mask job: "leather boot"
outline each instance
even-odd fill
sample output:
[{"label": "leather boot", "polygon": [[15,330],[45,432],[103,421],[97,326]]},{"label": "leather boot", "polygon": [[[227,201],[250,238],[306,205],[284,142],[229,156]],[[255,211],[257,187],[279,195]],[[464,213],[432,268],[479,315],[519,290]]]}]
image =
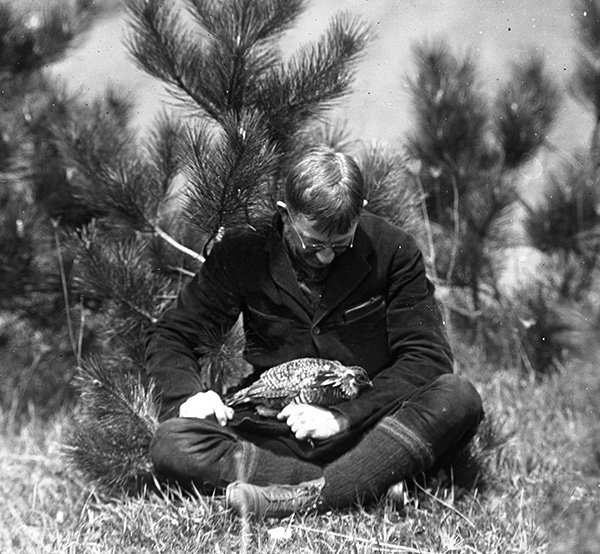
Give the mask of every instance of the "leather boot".
[{"label": "leather boot", "polygon": [[266,486],[259,486],[237,481],[226,487],[226,504],[240,515],[252,517],[257,519],[274,518],[282,518],[295,513],[303,513],[316,511],[321,503],[321,491],[326,481],[322,477],[315,480],[302,482],[296,485],[285,485],[277,484]]}]

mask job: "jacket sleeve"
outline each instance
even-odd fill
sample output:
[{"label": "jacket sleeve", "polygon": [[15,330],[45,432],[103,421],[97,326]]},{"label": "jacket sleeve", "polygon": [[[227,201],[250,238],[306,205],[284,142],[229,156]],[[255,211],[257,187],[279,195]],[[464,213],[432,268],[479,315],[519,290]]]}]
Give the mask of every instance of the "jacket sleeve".
[{"label": "jacket sleeve", "polygon": [[434,286],[427,278],[422,254],[413,238],[409,236],[392,257],[387,278],[386,309],[386,321],[391,364],[372,378],[373,388],[366,391],[356,399],[335,407],[348,418],[351,426],[359,426],[366,421],[398,407],[402,401],[406,399],[419,388],[426,385],[442,374],[453,372],[453,357],[446,335],[440,311],[434,296]]},{"label": "jacket sleeve", "polygon": [[146,339],[145,361],[147,373],[156,382],[161,404],[161,419],[177,416],[181,404],[189,397],[205,389],[201,376],[198,361],[199,356],[198,347],[212,337],[219,337],[233,326],[240,312],[240,299],[229,269],[223,243],[219,243],[213,250],[198,274],[185,286],[176,300],[162,315],[158,322],[149,329]]}]

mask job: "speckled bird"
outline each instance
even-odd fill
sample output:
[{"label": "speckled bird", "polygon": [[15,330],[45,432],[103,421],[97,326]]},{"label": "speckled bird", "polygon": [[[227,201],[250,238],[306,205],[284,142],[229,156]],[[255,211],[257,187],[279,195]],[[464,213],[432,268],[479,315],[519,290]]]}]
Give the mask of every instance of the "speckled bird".
[{"label": "speckled bird", "polygon": [[337,361],[318,358],[301,358],[275,366],[264,372],[256,382],[229,397],[225,403],[231,407],[249,403],[256,405],[258,413],[271,417],[288,404],[294,403],[298,404],[302,403],[327,407],[356,398],[362,390],[373,386],[365,370],[358,366],[345,366]]}]

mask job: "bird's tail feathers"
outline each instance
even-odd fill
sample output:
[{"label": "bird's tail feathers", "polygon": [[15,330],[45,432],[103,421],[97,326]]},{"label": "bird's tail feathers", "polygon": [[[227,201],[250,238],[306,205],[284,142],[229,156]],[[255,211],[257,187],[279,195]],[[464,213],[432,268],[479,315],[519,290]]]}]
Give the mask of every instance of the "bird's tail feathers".
[{"label": "bird's tail feathers", "polygon": [[225,405],[229,407],[233,407],[250,402],[251,398],[247,395],[245,389],[236,393],[225,399]]}]

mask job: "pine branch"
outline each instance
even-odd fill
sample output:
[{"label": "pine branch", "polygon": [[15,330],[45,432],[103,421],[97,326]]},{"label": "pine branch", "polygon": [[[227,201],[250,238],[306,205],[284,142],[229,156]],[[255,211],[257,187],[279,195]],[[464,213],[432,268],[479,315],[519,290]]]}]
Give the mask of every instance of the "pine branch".
[{"label": "pine branch", "polygon": [[76,383],[80,393],[80,409],[66,439],[65,452],[68,461],[92,483],[109,490],[118,489],[135,490],[152,479],[153,471],[149,455],[149,445],[158,426],[158,408],[154,396],[154,387],[151,382],[146,388],[135,374],[140,372],[129,367],[130,361],[116,358],[112,360],[89,359],[85,361],[79,370]]},{"label": "pine branch", "polygon": [[455,187],[455,203],[452,215],[445,224],[435,226],[435,234],[429,232],[429,244],[434,243],[435,273],[450,285],[469,289],[475,309],[479,309],[480,299],[484,289],[498,290],[498,276],[505,260],[501,254],[507,246],[513,233],[512,210],[517,196],[511,181],[500,173],[492,172],[473,176],[477,181],[477,185],[465,185],[462,196]]},{"label": "pine branch", "polygon": [[55,2],[34,11],[18,9],[4,3],[0,5],[0,78],[10,75],[33,73],[64,56],[73,41],[91,26],[94,14],[97,10],[88,4],[66,5]]},{"label": "pine branch", "polygon": [[[61,154],[77,171],[72,181],[75,192],[79,200],[104,219],[114,225],[135,229],[143,233],[154,233],[173,247],[198,261],[203,262],[203,257],[180,242],[166,231],[160,223],[171,197],[171,187],[181,171],[183,161],[181,151],[184,147],[182,140],[182,124],[177,120],[162,114],[143,143],[143,156],[136,157],[133,151],[134,143],[128,125],[130,106],[118,97],[109,97],[109,109],[99,113],[100,104],[95,106],[93,115],[86,124],[74,119],[66,130],[58,130]],[[119,137],[115,140],[107,138],[114,133]]]},{"label": "pine branch", "polygon": [[311,147],[319,145],[326,145],[340,152],[350,152],[355,145],[359,143],[356,139],[352,138],[349,126],[349,122],[344,120],[325,121],[321,120],[316,120],[302,128],[300,132],[294,137],[295,147],[295,152],[300,153]]},{"label": "pine branch", "polygon": [[140,237],[132,236],[128,239],[117,242],[99,238],[97,227],[91,225],[77,233],[70,233],[69,238],[71,251],[75,253],[79,261],[74,279],[74,284],[78,292],[89,298],[99,298],[116,302],[119,307],[118,312],[111,314],[115,319],[110,330],[113,336],[124,335],[135,329],[156,321],[156,316],[164,307],[166,302],[157,302],[158,298],[170,296],[175,288],[169,277],[154,271],[148,255],[147,242]]},{"label": "pine branch", "polygon": [[167,233],[158,226],[156,224],[152,229],[154,233],[171,246],[195,260],[203,264],[206,258],[202,255],[186,247],[175,240]]},{"label": "pine branch", "polygon": [[145,159],[150,173],[155,176],[156,181],[162,185],[159,196],[163,196],[168,192],[173,180],[180,173],[182,166],[182,160],[181,151],[183,147],[182,140],[184,129],[180,119],[163,112],[157,119],[145,138],[143,146]]},{"label": "pine branch", "polygon": [[421,207],[422,195],[417,189],[407,170],[405,158],[390,148],[386,149],[383,145],[372,145],[360,154],[359,163],[369,192],[367,210],[383,217],[389,221],[418,236],[422,233],[422,218]]},{"label": "pine branch", "polygon": [[480,92],[473,62],[468,56],[461,60],[453,56],[443,42],[419,45],[413,49],[417,64],[418,77],[409,83],[412,92],[413,105],[417,115],[417,131],[409,141],[411,154],[421,160],[427,173],[431,167],[456,173],[463,166],[481,165],[487,156],[485,135],[487,127],[486,101]]},{"label": "pine branch", "polygon": [[257,41],[260,33],[250,32],[245,22],[255,22],[250,15],[252,4],[245,7],[245,11],[234,10],[229,3],[215,8],[206,3],[199,4],[194,11],[196,25],[207,25],[212,33],[201,27],[192,30],[184,24],[177,7],[154,0],[129,0],[128,4],[133,18],[132,26],[133,32],[128,45],[135,59],[142,69],[165,82],[176,99],[215,121],[221,122],[224,115],[230,110],[238,113],[247,105],[246,92],[257,75],[277,61],[272,50],[257,47],[251,40]]},{"label": "pine branch", "polygon": [[246,0],[232,0],[215,5],[209,2],[187,1],[188,7],[194,18],[195,28],[185,24],[177,7],[153,0],[129,0],[128,4],[132,18],[132,33],[128,45],[134,57],[143,70],[165,82],[173,96],[184,104],[220,123],[230,111],[238,115],[249,106],[256,104],[262,92],[255,87],[261,75],[280,62],[280,54],[272,45],[284,30],[288,28],[305,7],[302,0],[250,2]]},{"label": "pine branch", "polygon": [[578,38],[583,46],[588,52],[600,56],[600,3],[596,0],[577,0],[575,4],[576,8],[576,18],[579,28]]},{"label": "pine branch", "polygon": [[221,3],[207,2],[203,0],[186,0],[191,13],[212,36],[225,42],[232,40],[246,47],[255,45],[262,41],[275,40],[292,25],[306,8],[307,0],[227,0]]},{"label": "pine branch", "polygon": [[194,107],[202,109],[212,118],[218,121],[221,111],[222,100],[218,94],[214,94],[208,83],[215,82],[215,68],[207,64],[201,47],[192,34],[181,21],[176,6],[157,0],[127,0],[127,5],[131,15],[131,25],[132,33],[128,40],[127,45],[137,64],[142,70],[166,83],[175,97],[185,103],[191,99]]},{"label": "pine branch", "polygon": [[577,68],[573,84],[570,90],[575,98],[581,103],[590,107],[593,111],[596,119],[600,118],[600,71],[597,70],[597,60],[591,60],[584,56],[580,56],[577,61]]},{"label": "pine branch", "polygon": [[263,219],[265,211],[264,204],[269,198],[272,176],[276,168],[276,157],[273,149],[268,140],[262,121],[257,116],[245,115],[240,119],[230,118],[225,126],[224,135],[218,139],[214,138],[208,126],[190,127],[185,154],[186,166],[185,170],[189,183],[186,193],[187,199],[186,212],[191,223],[212,238],[216,237],[220,229],[233,227],[246,224],[255,225]]},{"label": "pine branch", "polygon": [[90,191],[93,199],[90,203],[98,208],[110,218],[116,225],[137,230],[141,232],[151,232],[153,228],[152,221],[155,220],[161,198],[159,194],[162,189],[162,184],[156,181],[155,175],[144,163],[137,160],[125,161],[119,161],[115,164],[108,165],[100,164],[94,180],[102,186]]},{"label": "pine branch", "polygon": [[584,305],[564,304],[559,303],[555,308],[557,319],[557,329],[553,337],[559,344],[581,359],[592,364],[597,364],[600,360],[600,309],[592,303],[584,303]]},{"label": "pine branch", "polygon": [[[578,0],[575,5],[578,28],[578,37],[581,47],[577,57],[577,66],[573,82],[570,87],[571,94],[581,103],[589,106],[593,110],[596,123],[600,120],[600,72],[598,65],[600,58],[600,4],[595,0]],[[593,153],[597,155],[598,144],[597,127],[592,140]]]},{"label": "pine branch", "polygon": [[532,207],[525,222],[525,228],[532,245],[543,253],[559,253],[580,255],[585,251],[583,245],[579,242],[580,233],[593,229],[599,224],[600,217],[597,213],[595,207],[598,202],[598,189],[593,180],[589,180],[587,169],[575,168],[569,164],[564,167],[563,173],[551,173],[548,187],[543,196],[543,201]]},{"label": "pine branch", "polygon": [[108,90],[104,100],[98,100],[87,109],[73,107],[69,115],[63,123],[53,128],[60,153],[68,167],[80,173],[81,196],[90,195],[92,205],[95,200],[91,195],[92,191],[85,190],[85,180],[92,181],[103,172],[108,160],[117,160],[122,158],[133,149],[136,143],[133,133],[129,126],[130,117],[133,107],[131,100],[120,95],[112,90]]},{"label": "pine branch", "polygon": [[201,76],[205,83],[198,79],[198,72],[191,69],[189,82],[194,89],[201,90],[209,86],[212,92],[211,97],[221,98],[220,111],[224,113],[231,111],[238,115],[250,106],[255,106],[260,100],[261,90],[256,86],[262,75],[275,66],[281,64],[281,56],[274,43],[286,29],[290,27],[304,9],[306,3],[302,0],[284,1],[263,0],[258,2],[247,0],[230,0],[217,4],[207,2],[188,0],[190,10],[201,27],[209,36],[206,47],[203,52],[205,66],[212,69],[210,81]]},{"label": "pine branch", "polygon": [[66,129],[57,130],[61,155],[75,170],[72,184],[78,199],[98,214],[111,219],[114,223],[146,232],[152,231],[160,204],[166,194],[173,172],[177,171],[179,163],[173,151],[178,145],[172,136],[178,129],[169,122],[158,122],[156,134],[165,135],[152,146],[146,146],[148,154],[147,159],[135,157],[133,150],[134,142],[128,126],[128,113],[129,105],[120,103],[120,99],[115,99],[113,109],[102,112],[100,103],[94,107],[92,116],[85,122],[74,118]]},{"label": "pine branch", "polygon": [[258,106],[269,118],[275,137],[280,140],[290,137],[306,123],[331,107],[333,102],[348,93],[354,74],[353,68],[371,37],[370,28],[364,23],[344,13],[334,18],[325,34],[316,44],[305,47],[286,64],[273,69],[261,82]]},{"label": "pine branch", "polygon": [[470,187],[467,196],[462,199],[460,210],[463,218],[467,219],[469,226],[476,230],[482,239],[485,239],[496,245],[506,244],[506,237],[502,235],[509,228],[503,225],[505,219],[516,200],[516,192],[513,185],[498,174],[491,174],[484,185],[477,187]]},{"label": "pine branch", "polygon": [[223,395],[231,388],[239,385],[252,371],[251,365],[246,362],[243,356],[245,341],[241,317],[231,329],[210,330],[204,329],[200,334],[196,350],[199,356],[199,363],[202,369],[201,373],[205,387]]},{"label": "pine branch", "polygon": [[544,71],[544,60],[539,56],[533,55],[525,65],[514,67],[512,80],[499,93],[497,103],[496,129],[498,138],[505,154],[505,164],[509,167],[514,167],[520,164],[536,151],[544,142],[548,132],[557,115],[560,103],[560,96],[557,88]]},{"label": "pine branch", "polygon": [[523,161],[524,157],[542,144],[557,108],[557,94],[544,75],[541,61],[534,60],[526,66],[517,69],[512,88],[507,89],[499,101],[502,115],[497,124],[500,140],[493,134],[488,103],[479,86],[475,66],[468,56],[460,59],[452,55],[444,42],[419,45],[415,50],[419,76],[410,83],[418,119],[416,129],[409,141],[408,150],[417,178],[426,194],[426,214],[430,224],[436,226],[436,236],[429,232],[429,243],[434,243],[435,273],[455,286],[467,289],[476,310],[481,306],[484,290],[489,290],[499,298],[498,273],[502,260],[495,253],[505,248],[511,235],[509,216],[516,199],[514,178],[506,170]]},{"label": "pine branch", "polygon": [[541,274],[538,274],[536,281],[515,294],[515,300],[519,314],[521,351],[522,361],[526,369],[538,375],[550,374],[556,372],[564,360],[564,346],[558,339],[560,335],[561,325],[557,310],[559,303],[560,293],[555,280],[556,275],[551,267],[546,266]]},{"label": "pine branch", "polygon": [[229,117],[240,117],[249,110],[259,110],[269,123],[270,134],[278,141],[286,141],[306,123],[327,109],[333,101],[347,92],[353,75],[352,68],[369,38],[369,31],[364,24],[345,15],[335,18],[323,38],[315,45],[305,48],[287,64],[283,64],[274,43],[284,29],[289,27],[304,7],[304,2],[233,0],[217,5],[205,2],[188,2],[197,24],[195,29],[184,26],[175,8],[154,0],[131,0],[129,4],[134,21],[130,49],[143,69],[166,82],[174,96],[213,121],[225,126]]},{"label": "pine branch", "polygon": [[487,101],[481,92],[473,63],[469,58],[459,59],[452,55],[445,43],[421,44],[414,49],[418,68],[418,77],[409,83],[412,93],[412,101],[417,117],[416,129],[409,138],[407,147],[409,156],[420,165],[419,177],[427,195],[427,213],[432,222],[452,227],[456,187],[461,198],[466,195],[468,187],[482,181],[482,174],[492,170],[498,161],[498,148],[490,141],[488,118]]}]

